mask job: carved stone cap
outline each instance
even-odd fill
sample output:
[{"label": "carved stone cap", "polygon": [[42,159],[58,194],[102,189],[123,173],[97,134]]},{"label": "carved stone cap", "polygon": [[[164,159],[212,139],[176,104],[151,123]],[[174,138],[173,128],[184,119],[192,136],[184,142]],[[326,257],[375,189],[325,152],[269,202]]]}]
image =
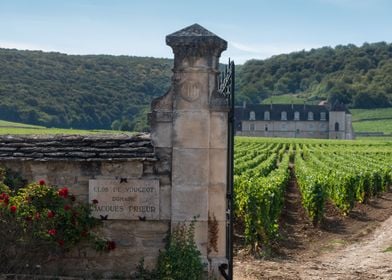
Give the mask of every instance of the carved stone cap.
[{"label": "carved stone cap", "polygon": [[188,50],[188,55],[193,55],[200,56],[208,54],[220,55],[221,52],[227,49],[227,42],[198,24],[194,24],[176,32],[166,36],[166,44],[173,48],[175,54],[183,48]]}]

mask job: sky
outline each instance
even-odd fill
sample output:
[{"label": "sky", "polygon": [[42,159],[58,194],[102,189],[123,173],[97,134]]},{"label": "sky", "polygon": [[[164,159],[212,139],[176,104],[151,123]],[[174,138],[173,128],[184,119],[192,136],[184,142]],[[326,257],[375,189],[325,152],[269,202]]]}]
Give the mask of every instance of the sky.
[{"label": "sky", "polygon": [[0,0],[0,47],[61,52],[69,54],[105,54],[173,58],[172,49],[165,44],[165,36],[192,24],[197,23],[229,42],[228,50],[223,53],[221,62],[225,62],[230,57],[240,65],[250,59],[264,59],[278,54],[311,49],[326,46],[346,45],[351,43],[359,46],[366,42],[370,43],[383,41],[392,42],[392,0],[228,0],[224,1],[218,0]]}]

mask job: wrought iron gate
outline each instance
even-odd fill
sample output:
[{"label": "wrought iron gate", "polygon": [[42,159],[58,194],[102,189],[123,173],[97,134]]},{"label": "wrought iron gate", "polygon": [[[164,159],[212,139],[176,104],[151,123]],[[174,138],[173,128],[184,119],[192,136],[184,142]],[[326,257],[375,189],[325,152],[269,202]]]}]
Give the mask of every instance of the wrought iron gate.
[{"label": "wrought iron gate", "polygon": [[229,109],[228,118],[228,143],[227,166],[227,221],[228,221],[226,229],[226,249],[228,262],[228,272],[227,279],[233,279],[233,216],[234,212],[233,179],[234,157],[234,140],[235,130],[234,99],[235,95],[234,91],[235,87],[235,63],[229,59],[229,63],[221,73],[218,83],[218,93],[226,98]]}]

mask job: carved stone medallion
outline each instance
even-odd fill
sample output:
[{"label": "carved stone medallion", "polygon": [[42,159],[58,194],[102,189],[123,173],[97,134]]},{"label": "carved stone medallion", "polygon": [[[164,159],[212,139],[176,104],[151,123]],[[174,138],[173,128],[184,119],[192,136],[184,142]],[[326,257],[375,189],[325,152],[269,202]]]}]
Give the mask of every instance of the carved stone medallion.
[{"label": "carved stone medallion", "polygon": [[180,94],[182,97],[184,99],[189,102],[192,102],[200,98],[200,84],[194,81],[186,81],[181,85],[180,90]]}]

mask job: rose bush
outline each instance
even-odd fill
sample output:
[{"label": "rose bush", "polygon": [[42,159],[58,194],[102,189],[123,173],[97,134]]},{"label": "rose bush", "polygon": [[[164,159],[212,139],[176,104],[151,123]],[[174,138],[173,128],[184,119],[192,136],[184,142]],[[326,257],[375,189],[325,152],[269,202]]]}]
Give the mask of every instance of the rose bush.
[{"label": "rose bush", "polygon": [[40,180],[36,183],[32,183],[16,192],[12,191],[0,181],[0,264],[0,272],[6,273],[15,272],[16,268],[28,263],[32,259],[36,262],[51,255],[58,255],[70,249],[83,242],[92,246],[97,250],[106,251],[115,250],[115,242],[99,237],[92,229],[102,222],[90,216],[90,204],[78,202],[67,187],[58,188],[47,185],[44,180]]}]

